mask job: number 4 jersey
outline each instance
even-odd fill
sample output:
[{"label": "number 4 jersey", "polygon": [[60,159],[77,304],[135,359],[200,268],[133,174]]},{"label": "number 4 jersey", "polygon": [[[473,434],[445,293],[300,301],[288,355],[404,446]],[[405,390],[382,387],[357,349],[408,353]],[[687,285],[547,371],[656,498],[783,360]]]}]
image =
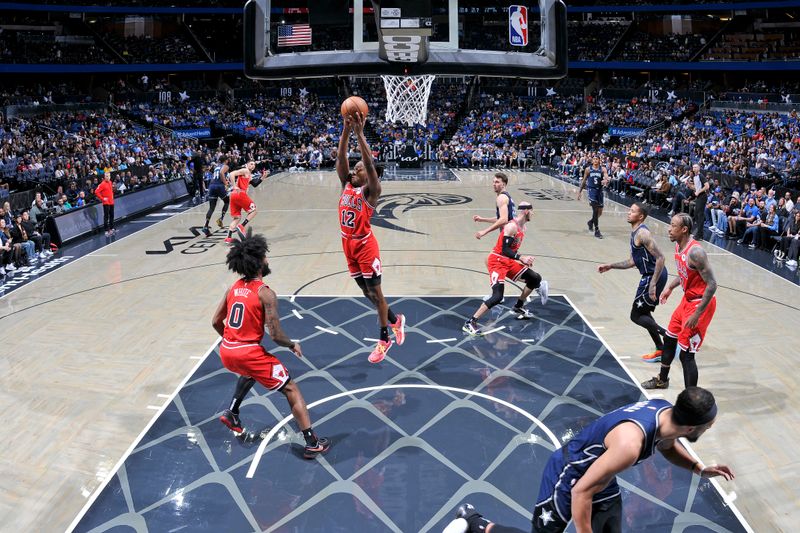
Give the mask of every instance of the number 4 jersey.
[{"label": "number 4 jersey", "polygon": [[227,317],[223,337],[223,344],[232,347],[245,345],[260,344],[264,334],[264,310],[259,295],[259,290],[266,285],[260,280],[247,281],[239,278],[232,286],[227,295]]},{"label": "number 4 jersey", "polygon": [[374,207],[368,203],[364,195],[364,187],[354,188],[351,183],[347,183],[342,192],[339,205],[339,219],[341,232],[343,237],[363,237],[370,233],[371,230],[370,219],[374,211]]}]

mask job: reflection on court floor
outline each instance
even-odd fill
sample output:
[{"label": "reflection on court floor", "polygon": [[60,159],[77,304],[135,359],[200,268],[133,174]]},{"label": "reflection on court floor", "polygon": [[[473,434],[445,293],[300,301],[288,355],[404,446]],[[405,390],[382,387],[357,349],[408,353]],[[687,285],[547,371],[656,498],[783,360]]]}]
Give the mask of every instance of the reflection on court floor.
[{"label": "reflection on court floor", "polygon": [[[283,349],[275,351],[296,378],[308,403],[321,402],[310,410],[315,432],[332,440],[330,452],[312,462],[301,459],[303,440],[293,423],[282,427],[279,422],[290,413],[284,397],[255,386],[240,412],[248,434],[237,438],[216,419],[229,402],[237,378],[223,368],[214,349],[146,433],[79,522],[76,531],[322,531],[397,532],[441,531],[461,502],[468,501],[499,522],[527,530],[542,469],[556,442],[566,440],[602,413],[643,398],[640,390],[567,299],[554,295],[546,306],[531,304],[537,319],[519,322],[500,305],[483,325],[494,332],[482,338],[467,338],[459,329],[481,300],[470,297],[419,297],[389,298],[393,309],[406,314],[409,329],[405,345],[393,347],[384,361],[376,366],[366,362],[377,332],[375,312],[363,298],[303,297],[282,300],[282,321],[287,334],[301,341],[306,358],[298,359]],[[745,531],[711,483],[695,477],[657,457],[621,475],[626,531]],[[270,428],[277,428],[251,479],[247,475],[262,440]],[[331,397],[366,387],[367,391]]]}]

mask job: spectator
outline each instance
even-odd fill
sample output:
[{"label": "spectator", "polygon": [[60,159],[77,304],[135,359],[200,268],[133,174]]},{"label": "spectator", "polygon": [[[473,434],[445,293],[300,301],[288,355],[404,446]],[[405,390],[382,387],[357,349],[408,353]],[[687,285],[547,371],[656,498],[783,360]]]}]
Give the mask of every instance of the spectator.
[{"label": "spectator", "polygon": [[24,258],[21,254],[19,258],[19,263],[14,266],[20,267],[26,267],[30,265],[30,261],[35,257],[35,247],[34,242],[29,239],[29,236],[22,224],[22,215],[19,213],[14,216],[13,223],[10,229],[10,235],[12,239],[12,242],[18,244],[24,251]]},{"label": "spectator", "polygon": [[45,259],[51,255],[50,246],[51,239],[49,233],[45,232],[40,232],[38,228],[31,219],[28,210],[22,211],[21,224],[28,237],[28,239],[34,243],[34,253],[37,254],[40,259]]},{"label": "spectator", "polygon": [[800,210],[796,210],[793,215],[793,219],[789,221],[785,232],[781,238],[780,250],[776,250],[776,257],[780,260],[786,259],[786,265],[790,267],[797,267],[798,253],[800,249]]}]

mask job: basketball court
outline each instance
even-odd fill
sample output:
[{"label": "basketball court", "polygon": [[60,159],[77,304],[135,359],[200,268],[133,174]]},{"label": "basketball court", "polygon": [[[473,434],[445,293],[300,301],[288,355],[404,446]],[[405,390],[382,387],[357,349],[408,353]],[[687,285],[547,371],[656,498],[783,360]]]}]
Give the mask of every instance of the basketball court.
[{"label": "basketball court", "polygon": [[[283,396],[254,387],[241,409],[247,431],[239,438],[217,421],[228,404],[237,377],[221,367],[211,315],[235,278],[225,269],[225,232],[200,233],[207,205],[182,210],[69,261],[0,298],[0,336],[4,410],[0,524],[7,531],[441,531],[461,503],[468,501],[489,517],[527,531],[542,469],[550,454],[603,412],[649,397],[637,384],[657,371],[638,357],[653,349],[647,334],[627,318],[639,277],[633,270],[598,275],[597,265],[625,258],[630,253],[626,207],[608,200],[602,220],[604,241],[585,232],[590,207],[575,200],[576,187],[540,172],[508,170],[511,197],[533,202],[534,214],[522,251],[537,257],[533,267],[551,285],[549,302],[531,301],[534,320],[518,322],[508,311],[518,288],[508,286],[505,301],[482,320],[484,337],[468,338],[460,329],[490,288],[484,262],[495,238],[476,239],[472,215],[494,216],[493,170],[469,171],[430,167],[388,170],[372,225],[381,247],[384,292],[393,308],[407,316],[408,339],[377,365],[366,360],[379,332],[374,313],[345,269],[337,217],[340,182],[332,170],[275,174],[251,194],[260,211],[251,226],[269,239],[272,274],[266,281],[280,296],[284,331],[303,344],[303,360],[264,341],[284,362],[304,393],[316,433],[332,440],[330,452],[310,462],[302,459],[302,442]],[[732,482],[701,480],[657,457],[621,474],[625,531],[791,531],[800,518],[795,501],[800,465],[788,444],[800,440],[795,365],[786,343],[791,328],[754,331],[753,323],[799,324],[800,287],[738,256],[705,243],[719,285],[717,312],[698,360],[700,384],[715,393],[721,414],[714,428],[690,448],[704,463],[729,463],[738,476]],[[370,22],[361,0],[355,0],[350,49],[288,54],[273,53],[269,0],[252,0],[245,8],[245,71],[260,79],[395,75],[410,92],[389,97],[389,106],[423,113],[431,78],[407,81],[409,76],[484,74],[532,79],[559,78],[566,73],[566,10],[560,0],[541,0],[514,51],[461,49],[458,40],[458,1],[414,2],[412,13],[382,12]],[[671,245],[663,221],[648,222],[674,276]],[[654,315],[664,325],[678,300],[675,296]],[[675,385],[662,396],[673,401],[680,389]]]},{"label": "basketball court", "polygon": [[[280,423],[289,413],[285,399],[255,387],[241,410],[251,437],[239,440],[215,420],[227,404],[236,379],[220,366],[210,315],[233,278],[224,268],[223,234],[188,238],[204,218],[204,205],[182,212],[64,266],[0,299],[5,327],[0,341],[10,348],[3,373],[6,395],[27,408],[24,417],[12,417],[0,431],[6,444],[4,525],[15,530],[64,529],[72,524],[79,531],[122,529],[191,530],[312,530],[438,531],[463,500],[524,530],[536,494],[539,473],[556,440],[563,441],[601,413],[644,396],[635,383],[652,375],[653,367],[637,360],[650,348],[647,335],[627,319],[638,276],[630,272],[597,275],[596,264],[626,255],[629,241],[623,206],[609,204],[604,217],[606,238],[600,242],[584,230],[588,207],[574,200],[574,187],[537,172],[511,172],[510,194],[531,199],[536,212],[524,248],[537,257],[534,267],[550,283],[553,296],[545,306],[533,301],[534,321],[518,322],[502,306],[483,326],[498,330],[480,339],[466,339],[459,326],[489,286],[483,259],[493,243],[475,240],[472,215],[493,212],[492,172],[453,172],[459,180],[387,182],[374,224],[385,263],[384,287],[392,305],[409,316],[409,338],[377,366],[365,361],[378,325],[345,269],[335,222],[339,183],[332,171],[271,176],[253,195],[262,211],[252,225],[270,239],[271,285],[283,298],[281,316],[288,334],[304,343],[305,360],[276,351],[298,380],[309,402],[315,427],[334,441],[329,454],[310,463],[295,455],[300,439],[293,424]],[[674,518],[695,530],[732,531],[785,528],[795,517],[790,454],[780,443],[797,436],[793,390],[782,385],[791,371],[780,335],[760,335],[760,358],[733,356],[753,336],[741,326],[741,309],[796,322],[798,287],[728,253],[711,257],[720,286],[718,310],[700,359],[700,382],[715,392],[723,416],[692,449],[705,461],[727,461],[737,473],[736,481],[712,485],[658,460],[631,469],[622,476],[627,527],[669,531]],[[661,247],[670,250],[664,223],[650,223]],[[669,304],[654,315],[663,323],[671,311]],[[278,432],[259,450],[269,428]],[[258,457],[252,479],[246,474]],[[752,526],[738,519],[739,509]]]}]

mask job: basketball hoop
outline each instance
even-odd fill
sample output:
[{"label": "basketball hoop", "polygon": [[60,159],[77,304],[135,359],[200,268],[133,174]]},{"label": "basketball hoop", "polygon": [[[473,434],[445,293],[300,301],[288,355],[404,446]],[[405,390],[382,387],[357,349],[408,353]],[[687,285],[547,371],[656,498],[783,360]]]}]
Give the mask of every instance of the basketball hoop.
[{"label": "basketball hoop", "polygon": [[387,97],[387,104],[386,121],[391,122],[403,122],[409,126],[416,124],[425,125],[427,118],[427,106],[434,75],[394,76],[382,75]]}]

